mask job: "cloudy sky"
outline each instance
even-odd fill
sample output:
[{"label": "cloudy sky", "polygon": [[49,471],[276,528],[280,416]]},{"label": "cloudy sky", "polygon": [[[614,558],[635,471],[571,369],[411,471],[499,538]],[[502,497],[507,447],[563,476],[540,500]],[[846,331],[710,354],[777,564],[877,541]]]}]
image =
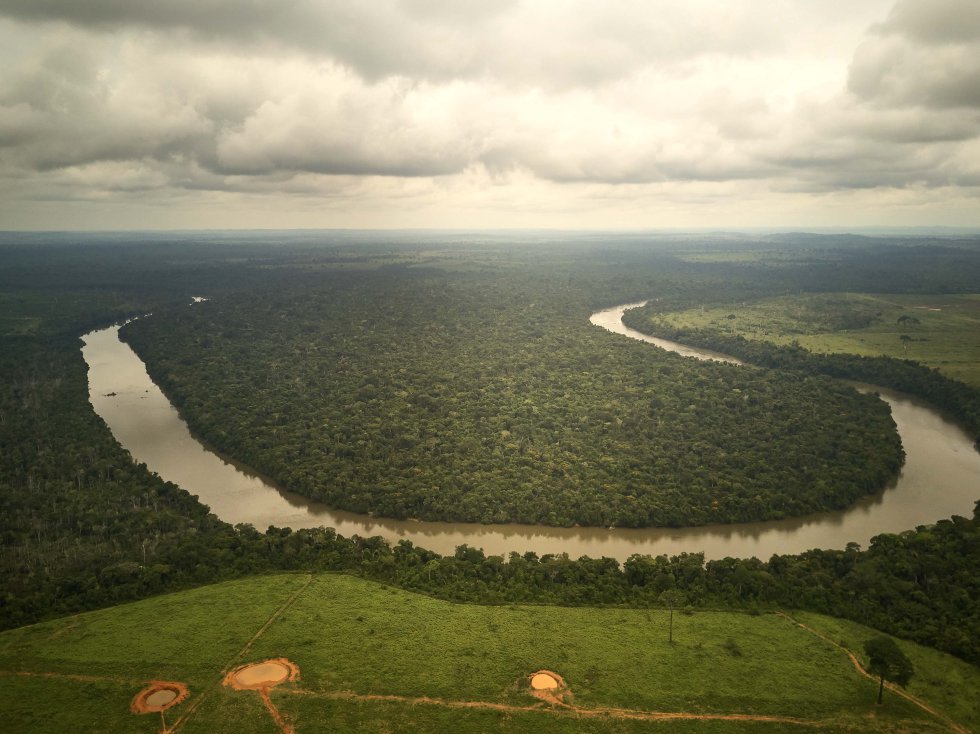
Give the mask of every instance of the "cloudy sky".
[{"label": "cloudy sky", "polygon": [[980,2],[972,0],[284,0],[0,0],[0,229],[263,227],[526,227],[587,228],[933,225],[980,227]]}]

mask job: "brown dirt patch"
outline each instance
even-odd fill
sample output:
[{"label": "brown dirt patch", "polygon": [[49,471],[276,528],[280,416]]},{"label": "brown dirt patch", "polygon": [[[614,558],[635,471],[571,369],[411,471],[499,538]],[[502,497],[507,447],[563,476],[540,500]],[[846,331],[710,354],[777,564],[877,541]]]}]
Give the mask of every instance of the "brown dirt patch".
[{"label": "brown dirt patch", "polygon": [[546,673],[537,673],[531,677],[530,683],[532,690],[538,690],[555,689],[559,687],[558,681],[550,675]]},{"label": "brown dirt patch", "polygon": [[222,681],[224,685],[237,690],[267,690],[288,681],[294,681],[299,679],[299,668],[292,662],[285,658],[277,658],[264,661],[242,665],[229,672]]},{"label": "brown dirt patch", "polygon": [[234,669],[225,676],[222,684],[237,690],[253,690],[258,691],[263,702],[273,719],[284,734],[296,734],[293,726],[287,722],[272,702],[268,690],[285,682],[299,680],[299,669],[297,665],[285,658],[277,658],[254,663],[245,664]]},{"label": "brown dirt patch", "polygon": [[540,670],[528,675],[528,682],[531,694],[535,697],[548,703],[560,705],[570,705],[568,700],[572,695],[563,678],[555,672],[547,670]]},{"label": "brown dirt patch", "polygon": [[136,695],[131,702],[131,711],[138,714],[153,713],[160,713],[185,700],[189,695],[189,690],[186,684],[180,682],[162,681],[152,681]]}]

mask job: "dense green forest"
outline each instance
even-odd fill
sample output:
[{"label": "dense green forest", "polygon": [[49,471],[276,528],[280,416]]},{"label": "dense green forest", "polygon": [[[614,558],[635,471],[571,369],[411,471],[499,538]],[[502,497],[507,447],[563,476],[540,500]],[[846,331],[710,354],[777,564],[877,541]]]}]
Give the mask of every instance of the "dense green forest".
[{"label": "dense green forest", "polygon": [[589,325],[589,293],[541,271],[470,274],[421,269],[391,268],[361,274],[325,275],[317,282],[220,298],[193,308],[172,309],[129,324],[122,332],[198,435],[289,489],[339,508],[398,518],[604,526],[678,526],[771,519],[845,507],[884,486],[902,464],[902,450],[885,404],[827,379],[711,363],[697,364],[603,332]]},{"label": "dense green forest", "polygon": [[[6,626],[94,606],[100,606],[133,596],[129,591],[120,596],[113,590],[137,574],[143,579],[143,593],[165,589],[172,570],[158,559],[169,554],[194,552],[193,539],[211,534],[222,524],[185,491],[154,476],[133,462],[87,405],[86,371],[75,339],[55,339],[43,344],[34,339],[5,337],[0,362],[0,442],[4,446],[0,463],[0,512],[3,518],[0,555],[4,581],[0,609]],[[208,581],[216,569],[200,574],[193,567],[183,582]],[[194,565],[209,563],[202,557]]]},{"label": "dense green forest", "polygon": [[404,542],[392,547],[381,538],[342,538],[330,529],[292,531],[272,528],[265,532],[221,522],[185,492],[134,464],[88,407],[84,367],[75,344],[61,341],[62,349],[40,349],[6,339],[4,344],[18,349],[0,363],[3,375],[0,431],[5,449],[0,460],[0,510],[3,518],[1,626],[7,627],[170,590],[260,572],[284,569],[343,570],[453,600],[486,603],[524,601],[584,605],[658,605],[664,590],[679,589],[685,605],[760,608],[784,605],[848,617],[980,663],[980,639],[973,633],[980,625],[980,582],[975,570],[980,561],[980,508],[973,518],[956,518],[898,535],[879,535],[868,550],[814,550],[798,556],[775,556],[767,561],[731,559],[707,562],[697,553],[671,558],[632,557],[622,568],[615,560],[513,554],[508,558],[486,557],[480,550],[463,546],[446,558]]},{"label": "dense green forest", "polygon": [[[220,302],[236,303],[261,286],[265,295],[278,283],[307,288],[340,262],[354,271],[410,262],[418,249],[358,242],[333,248],[302,242],[274,249],[248,242],[199,242],[151,242],[138,245],[0,244],[0,575],[0,626],[9,627],[171,590],[254,573],[285,569],[341,570],[455,600],[488,603],[515,601],[632,605],[660,604],[664,590],[678,589],[687,605],[762,608],[778,606],[813,610],[856,619],[891,633],[929,644],[980,665],[980,513],[874,539],[869,549],[815,550],[795,556],[705,561],[697,552],[673,558],[632,557],[623,567],[614,560],[512,554],[509,558],[487,557],[478,549],[462,547],[446,558],[404,542],[392,547],[381,538],[341,538],[329,529],[295,531],[231,526],[214,517],[190,495],[147,471],[119,446],[89,404],[78,335],[93,327],[152,310],[178,320],[194,310],[176,306],[196,294],[220,295],[202,315],[211,314]],[[742,294],[766,289],[741,266],[711,264],[707,272],[677,256],[644,254],[648,245],[633,243],[614,252],[583,243],[565,250],[542,250],[555,260],[551,276],[588,294],[576,317],[603,303],[639,299],[656,284],[679,300],[724,296],[723,283]],[[628,366],[627,349],[598,330],[589,336]],[[484,262],[526,263],[509,250],[485,247]],[[927,278],[949,265],[937,256],[930,271],[917,259]],[[437,249],[439,257],[457,267],[459,255]],[[854,257],[872,259],[863,241]],[[431,283],[433,274],[423,272],[414,283]],[[750,384],[761,373],[744,373]],[[832,256],[847,259],[846,247]],[[268,295],[258,306],[275,305]]]}]

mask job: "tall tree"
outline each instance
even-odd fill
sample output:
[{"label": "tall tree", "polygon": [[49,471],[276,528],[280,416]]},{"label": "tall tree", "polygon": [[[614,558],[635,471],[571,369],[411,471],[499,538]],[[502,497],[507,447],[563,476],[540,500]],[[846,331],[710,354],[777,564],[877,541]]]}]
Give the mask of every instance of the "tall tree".
[{"label": "tall tree", "polygon": [[669,607],[669,631],[668,642],[672,644],[672,623],[674,607],[685,603],[686,597],[682,591],[675,589],[670,589],[663,592],[659,595],[659,601]]},{"label": "tall tree", "polygon": [[865,651],[869,658],[868,671],[879,675],[880,681],[877,702],[880,706],[882,700],[884,683],[886,679],[905,687],[915,671],[911,662],[891,638],[884,636],[879,636],[865,642]]}]

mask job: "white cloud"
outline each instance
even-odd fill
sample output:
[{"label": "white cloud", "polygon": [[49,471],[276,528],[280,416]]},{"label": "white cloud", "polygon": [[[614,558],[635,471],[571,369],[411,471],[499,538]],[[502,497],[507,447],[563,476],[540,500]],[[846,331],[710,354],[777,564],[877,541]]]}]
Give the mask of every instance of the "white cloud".
[{"label": "white cloud", "polygon": [[253,211],[279,211],[277,226],[307,226],[320,210],[323,224],[383,221],[432,224],[438,210],[506,226],[544,225],[562,215],[603,225],[656,226],[688,218],[706,207],[739,220],[805,210],[807,197],[852,196],[859,207],[892,200],[885,192],[945,190],[950,202],[977,196],[980,38],[973,0],[942,0],[930,13],[910,1],[791,3],[779,0],[596,3],[579,0],[438,3],[433,0],[317,0],[233,2],[229,0],[89,0],[0,0],[0,42],[7,71],[0,82],[0,183],[21,205],[31,196],[126,206],[166,201],[172,215],[192,220],[195,207],[241,211],[234,197],[246,197]]}]

